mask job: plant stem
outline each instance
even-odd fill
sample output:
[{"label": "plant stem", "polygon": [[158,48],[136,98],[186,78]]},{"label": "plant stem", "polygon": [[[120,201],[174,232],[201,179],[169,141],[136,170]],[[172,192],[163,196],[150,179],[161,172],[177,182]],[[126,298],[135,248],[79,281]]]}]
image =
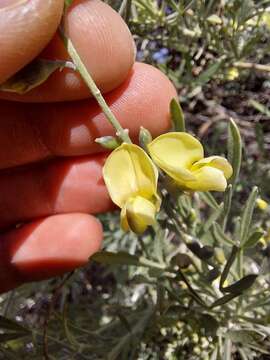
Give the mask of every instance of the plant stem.
[{"label": "plant stem", "polygon": [[95,83],[93,79],[87,70],[80,57],[73,45],[70,39],[66,39],[66,44],[67,50],[75,65],[78,71],[84,80],[88,87],[100,106],[110,124],[115,128],[117,136],[122,139],[122,141],[127,143],[131,143],[130,137],[129,137],[127,129],[123,129],[122,127],[112,112],[110,108],[107,104],[99,89]]},{"label": "plant stem", "polygon": [[252,69],[260,71],[270,72],[270,67],[269,65],[253,63],[248,62],[244,62],[238,61],[233,64],[235,67],[245,69]]}]

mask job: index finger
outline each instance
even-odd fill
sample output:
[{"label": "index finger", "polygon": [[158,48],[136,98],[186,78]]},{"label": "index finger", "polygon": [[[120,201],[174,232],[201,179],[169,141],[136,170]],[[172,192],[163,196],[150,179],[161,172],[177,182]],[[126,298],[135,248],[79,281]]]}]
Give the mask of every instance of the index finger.
[{"label": "index finger", "polygon": [[42,51],[54,34],[60,22],[64,4],[64,0],[55,0],[51,1],[37,0],[1,0],[0,9],[0,83],[5,81],[28,63]]}]

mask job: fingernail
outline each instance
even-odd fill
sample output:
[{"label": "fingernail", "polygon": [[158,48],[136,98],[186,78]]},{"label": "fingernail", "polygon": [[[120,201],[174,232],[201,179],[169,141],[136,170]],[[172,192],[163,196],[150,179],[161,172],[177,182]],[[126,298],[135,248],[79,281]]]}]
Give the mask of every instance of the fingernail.
[{"label": "fingernail", "polygon": [[14,7],[22,4],[27,2],[29,0],[1,0],[0,3],[0,10],[5,9],[13,8]]}]

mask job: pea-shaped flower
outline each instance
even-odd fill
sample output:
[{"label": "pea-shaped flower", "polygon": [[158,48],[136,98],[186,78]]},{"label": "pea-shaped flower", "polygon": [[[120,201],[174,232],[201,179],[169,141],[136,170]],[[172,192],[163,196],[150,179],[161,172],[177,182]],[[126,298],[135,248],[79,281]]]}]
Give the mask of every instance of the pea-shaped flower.
[{"label": "pea-shaped flower", "polygon": [[228,161],[223,157],[215,156],[204,158],[204,151],[200,142],[192,136],[184,132],[172,132],[161,135],[148,144],[148,148],[150,155],[155,163],[180,186],[183,190],[200,191],[225,191],[227,184],[227,180],[232,176],[232,168]]},{"label": "pea-shaped flower", "polygon": [[156,214],[160,207],[160,199],[157,192],[158,171],[152,161],[142,148],[136,145],[124,143],[111,153],[107,159],[103,168],[103,174],[104,180],[111,198],[114,203],[121,208],[121,228],[126,231],[131,230],[136,233],[141,233],[145,231],[148,225],[154,225]]}]

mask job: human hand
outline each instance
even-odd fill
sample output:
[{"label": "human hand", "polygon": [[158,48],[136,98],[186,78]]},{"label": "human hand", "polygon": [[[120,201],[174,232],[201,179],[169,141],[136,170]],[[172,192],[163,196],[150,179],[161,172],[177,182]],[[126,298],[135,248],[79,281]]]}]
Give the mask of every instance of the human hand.
[{"label": "human hand", "polygon": [[[77,73],[69,69],[56,72],[42,85],[24,95],[17,95],[0,91],[0,160],[0,293],[9,290],[24,282],[38,280],[61,274],[87,262],[89,257],[100,248],[102,239],[101,225],[93,215],[113,209],[102,179],[102,166],[106,153],[94,142],[97,137],[114,134],[113,128],[109,125],[95,101],[89,97],[89,91]],[[174,87],[164,75],[153,67],[143,64],[134,64],[134,46],[130,32],[119,15],[100,0],[75,0],[64,19],[65,30],[100,89],[107,94],[105,98],[122,126],[129,129],[132,138],[136,141],[141,124],[155,136],[169,128],[169,101],[176,96]],[[0,84],[36,57],[55,59],[68,59],[68,55],[56,33],[63,11],[63,0],[2,0],[0,6]]]}]

